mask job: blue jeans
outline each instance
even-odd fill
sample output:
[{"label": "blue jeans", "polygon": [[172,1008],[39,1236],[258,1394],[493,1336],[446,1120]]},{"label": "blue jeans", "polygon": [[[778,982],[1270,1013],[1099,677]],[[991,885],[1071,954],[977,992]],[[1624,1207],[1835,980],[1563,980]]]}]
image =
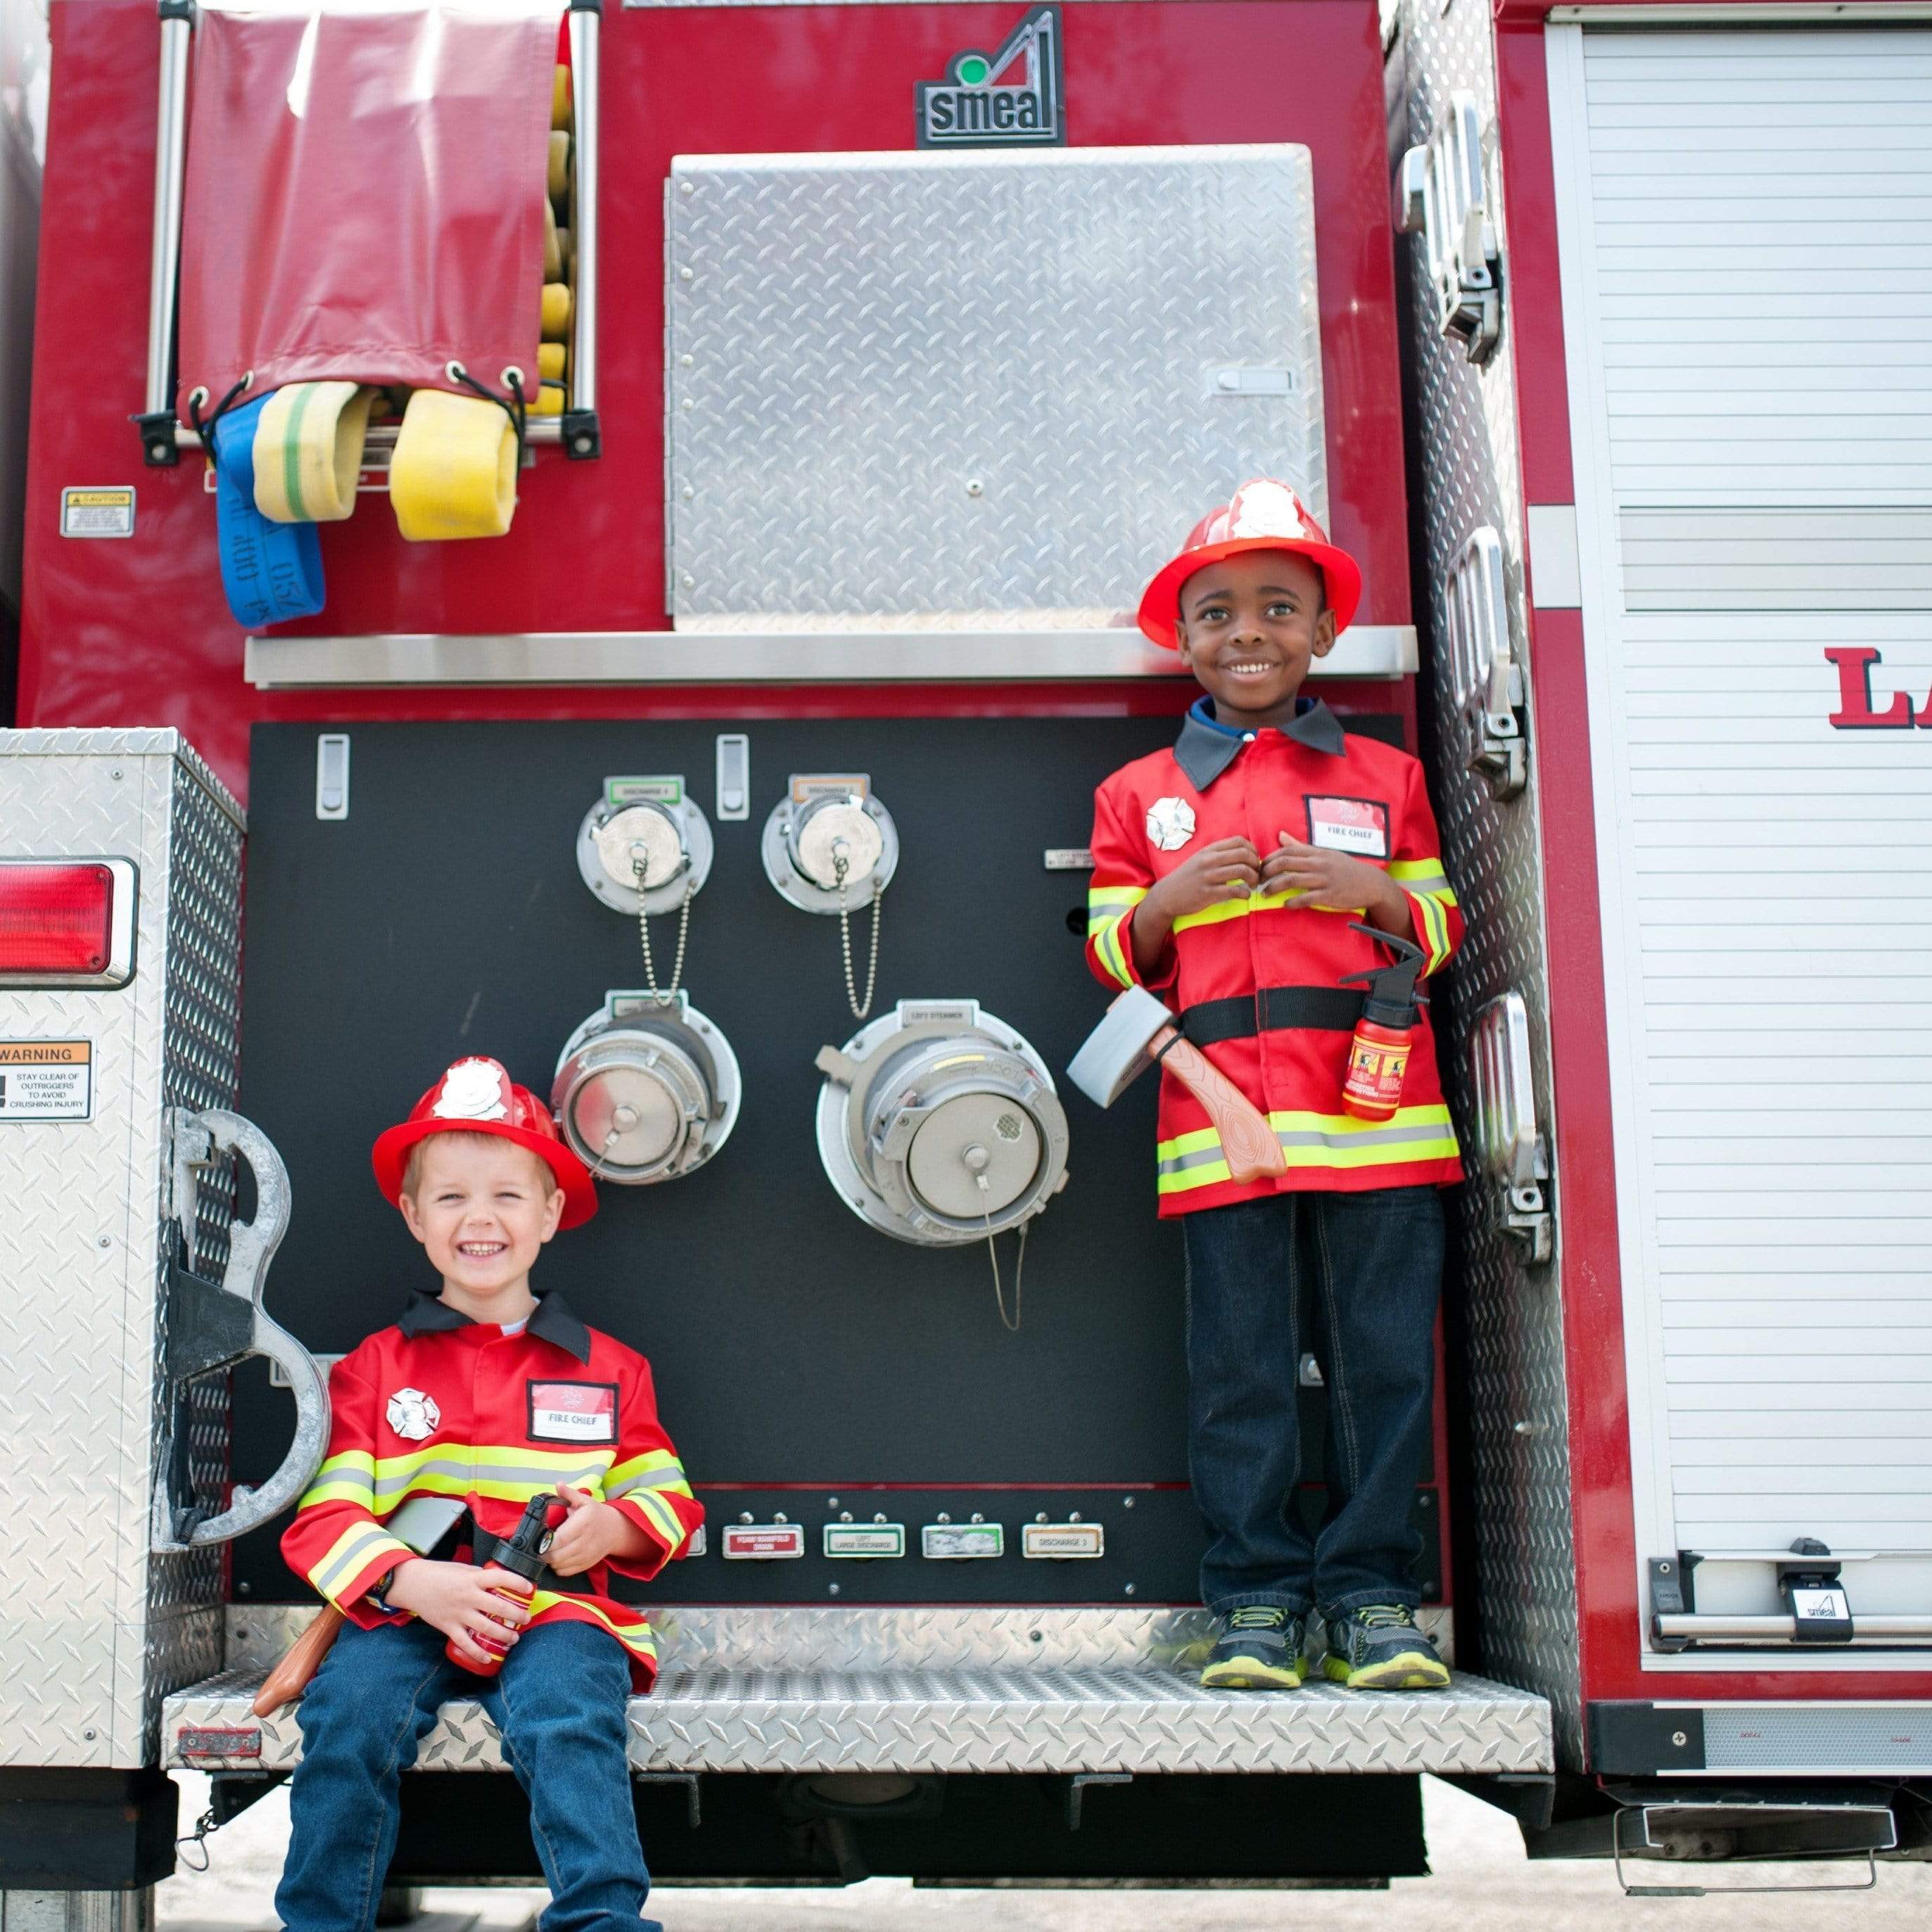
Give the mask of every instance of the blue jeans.
[{"label": "blue jeans", "polygon": [[275,1906],[287,1932],[370,1932],[398,1834],[398,1782],[446,1700],[479,1699],[502,1735],[505,1757],[530,1798],[533,1841],[552,1895],[540,1932],[662,1932],[658,1923],[640,1916],[650,1884],[638,1833],[626,1744],[629,1667],[625,1652],[611,1636],[578,1622],[548,1624],[526,1631],[494,1679],[481,1678],[447,1660],[442,1634],[420,1621],[368,1630],[345,1627],[298,1706],[304,1752],[291,1783],[291,1842]]},{"label": "blue jeans", "polygon": [[[1412,1568],[1423,1546],[1409,1523],[1412,1496],[1430,1439],[1435,1329],[1443,1257],[1443,1216],[1438,1188],[1424,1185],[1358,1192],[1292,1192],[1183,1216],[1186,1267],[1190,1471],[1194,1495],[1210,1537],[1200,1571],[1203,1603],[1219,1614],[1249,1604],[1340,1615],[1370,1604],[1418,1604]],[[1305,1348],[1317,1355],[1328,1385],[1327,1512],[1317,1534],[1307,1532],[1295,1501],[1303,1472],[1298,1411],[1300,1359]]]}]

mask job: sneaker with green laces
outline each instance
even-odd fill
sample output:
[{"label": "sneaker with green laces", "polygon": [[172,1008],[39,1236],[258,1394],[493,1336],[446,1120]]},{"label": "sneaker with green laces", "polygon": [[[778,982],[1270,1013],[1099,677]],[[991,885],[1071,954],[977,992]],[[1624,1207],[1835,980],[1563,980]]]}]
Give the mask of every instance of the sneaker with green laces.
[{"label": "sneaker with green laces", "polygon": [[1445,1688],[1451,1677],[1428,1636],[1416,1625],[1413,1610],[1400,1605],[1371,1605],[1325,1620],[1327,1652],[1322,1666],[1324,1676],[1330,1679],[1356,1690],[1408,1690]]},{"label": "sneaker with green laces", "polygon": [[1305,1619],[1298,1614],[1275,1606],[1244,1606],[1222,1618],[1220,1634],[1202,1670],[1200,1681],[1204,1688],[1251,1690],[1291,1690],[1300,1688],[1304,1681],[1303,1644]]}]

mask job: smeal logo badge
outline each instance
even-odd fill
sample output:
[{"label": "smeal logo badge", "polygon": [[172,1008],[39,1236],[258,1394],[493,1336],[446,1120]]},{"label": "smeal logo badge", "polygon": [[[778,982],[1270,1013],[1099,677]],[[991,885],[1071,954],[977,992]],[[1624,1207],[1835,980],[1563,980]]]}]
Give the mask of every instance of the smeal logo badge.
[{"label": "smeal logo badge", "polygon": [[1066,145],[1060,8],[1046,4],[1030,10],[998,50],[990,56],[974,49],[953,56],[944,80],[919,82],[916,92],[916,145],[921,148],[981,148]]}]

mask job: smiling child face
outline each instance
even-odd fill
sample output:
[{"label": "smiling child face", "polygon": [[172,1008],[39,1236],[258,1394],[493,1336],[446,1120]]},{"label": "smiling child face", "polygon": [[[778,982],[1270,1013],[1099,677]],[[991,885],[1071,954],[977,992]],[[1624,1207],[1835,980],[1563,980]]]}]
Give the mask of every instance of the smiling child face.
[{"label": "smiling child face", "polygon": [[1181,660],[1214,701],[1216,717],[1226,724],[1257,727],[1284,723],[1293,717],[1295,699],[1313,659],[1328,655],[1335,639],[1334,614],[1325,606],[1321,572],[1309,560],[1292,551],[1259,550],[1238,553],[1202,568],[1182,584],[1176,635]]},{"label": "smiling child face", "polygon": [[542,1246],[556,1233],[566,1199],[544,1161],[525,1148],[500,1136],[458,1131],[432,1135],[416,1149],[399,1203],[409,1226],[444,1280],[445,1298],[474,1318],[513,1322],[529,1311],[529,1272]]}]

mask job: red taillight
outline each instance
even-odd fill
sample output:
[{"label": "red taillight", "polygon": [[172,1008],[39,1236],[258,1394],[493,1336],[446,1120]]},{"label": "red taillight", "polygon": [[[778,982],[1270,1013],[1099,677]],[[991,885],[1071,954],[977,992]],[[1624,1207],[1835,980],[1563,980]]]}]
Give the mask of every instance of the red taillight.
[{"label": "red taillight", "polygon": [[113,952],[115,880],[110,868],[98,862],[71,864],[0,864],[0,975],[40,976],[93,976],[107,972]]}]

